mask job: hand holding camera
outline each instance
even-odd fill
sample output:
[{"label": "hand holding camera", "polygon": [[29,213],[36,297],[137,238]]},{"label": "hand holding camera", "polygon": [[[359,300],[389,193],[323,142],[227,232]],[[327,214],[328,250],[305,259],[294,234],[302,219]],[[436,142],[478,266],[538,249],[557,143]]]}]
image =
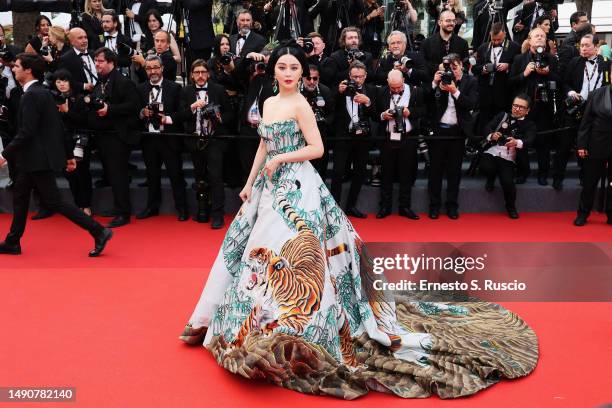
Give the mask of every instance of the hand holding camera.
[{"label": "hand holding camera", "polygon": [[207,103],[206,99],[199,99],[192,103],[190,107],[192,111],[196,111],[195,110],[204,108],[207,104]]},{"label": "hand holding camera", "polygon": [[367,105],[370,103],[370,98],[364,94],[358,93],[357,92],[353,98],[353,99],[355,103]]},{"label": "hand holding camera", "polygon": [[535,71],[535,64],[532,60],[532,62],[529,62],[524,71],[523,74],[526,77],[530,75],[531,73]]},{"label": "hand holding camera", "polygon": [[507,72],[509,68],[509,64],[507,63],[499,63],[498,65],[497,63],[496,70],[498,72]]}]

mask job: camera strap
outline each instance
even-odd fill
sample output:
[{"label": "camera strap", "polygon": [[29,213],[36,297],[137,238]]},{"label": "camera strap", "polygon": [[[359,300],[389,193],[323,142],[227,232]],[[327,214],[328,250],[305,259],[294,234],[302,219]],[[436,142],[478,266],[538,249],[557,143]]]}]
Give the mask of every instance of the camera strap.
[{"label": "camera strap", "polygon": [[[588,93],[597,88],[598,83],[602,74],[599,69],[599,65],[596,60],[595,63],[591,63],[587,60],[584,67],[584,73],[586,80],[586,84]],[[593,88],[591,88],[591,83],[597,72],[597,76],[593,85]],[[588,69],[589,65],[593,66],[591,70]]]},{"label": "camera strap", "polygon": [[[89,59],[91,58],[89,54],[85,54],[85,55],[81,54],[79,57],[81,60],[83,67],[88,75],[89,75],[89,80],[95,85],[98,81],[98,77],[92,71],[89,65]],[[84,56],[87,60],[87,61],[83,58]]]}]

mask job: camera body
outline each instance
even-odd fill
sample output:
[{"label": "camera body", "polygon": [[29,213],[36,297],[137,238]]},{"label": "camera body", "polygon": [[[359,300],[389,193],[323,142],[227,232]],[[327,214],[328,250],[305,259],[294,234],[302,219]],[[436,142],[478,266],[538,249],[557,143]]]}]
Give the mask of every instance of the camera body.
[{"label": "camera body", "polygon": [[587,102],[582,97],[575,99],[570,96],[565,99],[566,111],[568,115],[578,117],[582,116],[582,112]]},{"label": "camera body", "polygon": [[313,38],[305,37],[307,38],[303,38],[303,43],[302,47],[305,53],[308,54],[312,53],[314,50],[314,43],[312,39]]},{"label": "camera body", "polygon": [[543,69],[548,67],[548,62],[546,58],[545,57],[545,51],[544,47],[539,47],[536,49],[536,53],[532,56],[532,61],[534,62],[536,70],[537,69]]},{"label": "camera body", "polygon": [[95,111],[99,110],[103,108],[104,108],[105,101],[101,98],[88,95],[83,99],[89,109]]},{"label": "camera body", "polygon": [[117,54],[121,57],[128,57],[130,58],[137,54],[137,51],[126,43],[119,42],[116,46],[117,48]]},{"label": "camera body", "polygon": [[403,111],[404,107],[402,106],[395,106],[395,108],[388,111],[388,113],[392,115],[395,123],[394,124],[394,131],[401,134],[405,133],[406,129],[403,115]]},{"label": "camera body", "polygon": [[149,117],[149,122],[153,127],[157,131],[163,131],[164,127],[161,119],[161,115],[164,111],[164,107],[163,102],[155,101],[148,104],[148,109],[152,111],[150,119]]},{"label": "camera body", "polygon": [[366,58],[366,54],[364,52],[357,49],[352,49],[347,51],[347,57],[350,61],[354,61],[357,60],[363,62],[364,62]]},{"label": "camera body", "polygon": [[236,56],[235,54],[231,52],[226,52],[228,53],[223,54],[219,59],[220,64],[224,66],[230,65]]},{"label": "camera body", "polygon": [[316,123],[323,123],[326,119],[324,110],[326,103],[323,97],[317,89],[310,91],[305,88],[302,91],[302,93],[311,107],[315,115]]},{"label": "camera body", "polygon": [[404,68],[408,70],[413,68],[414,66],[414,61],[410,58],[406,56],[402,56],[399,60],[400,65]]},{"label": "camera body", "polygon": [[220,105],[215,103],[209,103],[201,109],[201,113],[206,120],[213,122],[217,122],[221,111],[220,110]]},{"label": "camera body", "polygon": [[52,51],[52,47],[49,45],[47,45],[40,48],[40,52],[41,56],[48,56],[50,55]]},{"label": "camera body", "polygon": [[455,80],[455,76],[452,70],[450,60],[444,58],[443,63],[443,68],[444,70],[441,76],[441,83],[445,85],[449,85]]},{"label": "camera body", "polygon": [[365,135],[370,133],[370,124],[368,120],[366,119],[361,119],[360,117],[360,119],[357,123],[353,125],[352,130],[355,135]]},{"label": "camera body", "polygon": [[344,93],[346,96],[353,97],[357,94],[359,87],[357,83],[353,80],[352,79],[347,81],[347,87]]}]

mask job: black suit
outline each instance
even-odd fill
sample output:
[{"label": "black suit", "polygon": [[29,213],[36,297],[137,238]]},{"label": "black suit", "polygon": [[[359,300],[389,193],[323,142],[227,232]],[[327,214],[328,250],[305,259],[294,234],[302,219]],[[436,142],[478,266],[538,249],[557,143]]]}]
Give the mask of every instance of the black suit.
[{"label": "black suit", "polygon": [[[87,72],[84,65],[83,58],[76,53],[74,47],[60,57],[58,65],[58,69],[66,69],[71,73],[75,89],[79,92],[84,92],[84,84],[89,83],[86,73]],[[95,67],[92,67],[93,69],[89,75],[97,77],[97,73],[95,71]],[[89,56],[93,59],[93,53],[88,52]]]},{"label": "black suit", "polygon": [[241,56],[239,57],[244,57],[251,52],[255,52],[259,53],[264,47],[267,43],[265,37],[258,34],[253,31],[251,31],[246,38],[244,43],[241,49],[239,55],[236,51],[237,43],[239,38],[239,34],[232,34],[230,37],[230,51],[235,54]]},{"label": "black suit", "polygon": [[[112,50],[116,53],[119,48],[119,44],[125,44],[133,48],[134,48],[134,44],[129,37],[120,32],[118,32],[111,36],[109,33],[104,33],[104,38],[100,46],[106,47]],[[122,55],[118,54],[118,66],[124,68],[130,67],[132,63],[131,58],[126,55]],[[112,43],[111,37],[115,37],[114,47],[111,47]]]},{"label": "black suit", "polygon": [[14,187],[13,200],[13,219],[10,231],[6,238],[6,244],[17,246],[25,230],[31,192],[34,188],[38,192],[45,207],[66,216],[72,222],[87,230],[95,237],[103,231],[102,226],[73,205],[62,201],[56,182],[54,171],[58,171],[66,168],[66,157],[72,157],[63,128],[61,117],[51,94],[38,83],[34,83],[29,87],[21,98],[18,115],[18,133],[1,154],[8,160],[15,163],[20,170]]},{"label": "black suit", "polygon": [[[323,83],[332,89],[337,88],[338,84],[349,77],[349,70],[350,64],[347,51],[343,49],[339,49],[332,53],[329,58],[325,59],[323,64],[320,67],[321,82]],[[374,80],[374,73],[372,69],[372,55],[368,52],[364,52],[365,58],[363,62],[366,67],[368,77],[366,80],[369,82]]]},{"label": "black suit", "polygon": [[[492,58],[491,53],[492,46],[491,42],[484,43],[478,48],[477,55],[477,63],[473,68],[474,75],[478,78],[479,88],[479,113],[477,131],[482,132],[485,126],[493,117],[497,112],[509,110],[511,102],[510,90],[508,84],[508,80],[513,60],[516,55],[520,54],[520,46],[514,42],[506,40],[499,58],[495,56]],[[497,64],[505,63],[509,64],[508,70],[504,72],[497,72],[491,73],[482,71],[486,64],[495,62]],[[490,84],[492,74],[493,76],[493,85]]]},{"label": "black suit", "polygon": [[[223,155],[227,149],[227,141],[221,139],[209,140],[206,145],[207,137],[200,138],[185,138],[186,147],[191,153],[194,169],[194,176],[197,183],[206,183],[210,192],[210,215],[222,217],[224,213]],[[221,121],[213,130],[213,135],[226,135],[226,125],[235,118],[227,95],[224,88],[217,84],[208,81],[206,93],[209,104],[214,103],[220,105]],[[192,112],[190,106],[198,99],[196,87],[192,84],[184,88],[181,95],[181,106],[177,118],[183,122],[186,133],[195,134],[197,127],[197,112]]]},{"label": "black suit", "polygon": [[436,33],[424,40],[421,46],[421,52],[427,65],[429,77],[433,78],[434,74],[438,71],[439,66],[445,56],[451,53],[456,53],[460,56],[462,60],[468,57],[468,44],[464,39],[455,34],[452,35],[448,43],[442,39],[439,33]]},{"label": "black suit", "polygon": [[116,69],[110,73],[104,88],[102,77],[92,93],[95,97],[102,98],[108,106],[107,116],[99,117],[95,110],[88,113],[87,118],[90,127],[96,131],[96,140],[99,147],[104,168],[113,192],[116,216],[130,216],[131,210],[129,187],[128,162],[132,146],[138,144],[141,135],[139,130],[140,126],[137,115],[139,103],[138,92],[134,83],[120,74]]},{"label": "black suit", "polygon": [[[148,187],[147,209],[159,210],[161,202],[161,172],[162,164],[165,165],[171,184],[176,208],[179,213],[187,213],[187,207],[185,183],[181,153],[182,149],[182,141],[176,136],[164,136],[163,132],[174,133],[180,133],[182,129],[182,124],[179,119],[179,115],[181,86],[174,82],[163,79],[161,86],[161,97],[157,95],[158,90],[152,91],[152,87],[149,81],[141,84],[137,87],[140,98],[140,109],[145,108],[152,100],[163,103],[164,114],[172,119],[172,124],[166,124],[161,135],[148,135],[143,138],[143,155],[146,167]],[[146,125],[142,128],[146,132],[150,131],[147,120],[142,120]]]},{"label": "black suit", "polygon": [[[427,67],[421,54],[411,51],[407,51],[404,55],[412,60],[413,68],[404,74],[404,79],[405,83],[416,86],[419,86],[423,83],[430,82],[431,78]],[[395,62],[399,62],[401,58],[397,58],[390,53],[386,58],[380,60],[375,75],[375,83],[383,86],[387,84],[387,75],[394,67]]]},{"label": "black suit", "polygon": [[[142,0],[141,5],[137,14],[135,15],[134,20],[139,24],[142,31],[144,34],[147,30],[147,22],[145,17],[147,12],[151,9],[156,7],[156,0]],[[130,27],[129,19],[126,19],[123,25],[124,33],[131,40],[132,35]],[[136,2],[132,0],[127,2],[127,8],[130,9]],[[125,14],[125,10],[117,10],[118,14]],[[125,4],[124,2],[118,1],[119,4]]]},{"label": "black suit", "polygon": [[[488,27],[490,29],[490,23],[489,2],[486,0],[479,0],[474,4],[472,16],[473,16],[474,24],[472,44],[472,49],[477,49],[489,39],[490,33],[486,32]],[[506,24],[508,11],[520,4],[522,0],[503,0],[503,9],[500,13],[495,21],[503,21],[506,26],[505,31],[509,34],[511,31]]]},{"label": "black suit", "polygon": [[[607,177],[608,183],[606,201],[606,211],[608,220],[612,219],[612,188],[608,185],[612,177],[612,85],[607,85],[596,90],[589,96],[577,138],[577,149],[585,149],[589,152],[584,162],[584,181],[578,209],[578,213],[588,216],[592,209],[597,185],[602,176]],[[605,170],[607,163],[607,176]]]},{"label": "black suit", "polygon": [[183,0],[183,6],[188,12],[188,28],[189,32],[188,43],[190,51],[188,61],[188,70],[195,59],[201,58],[207,61],[210,55],[214,41],[214,34],[212,22],[212,0]]},{"label": "black suit", "polygon": [[[347,108],[346,95],[339,93],[336,86],[333,97],[335,104],[334,135],[340,137],[351,137],[355,141],[341,141],[333,142],[333,172],[331,186],[331,192],[337,203],[341,203],[342,189],[342,182],[348,163],[352,162],[353,167],[351,183],[348,195],[346,208],[350,209],[356,205],[359,194],[366,177],[366,166],[369,153],[371,133],[363,134],[357,134],[349,128],[351,121],[351,117]],[[358,104],[358,112],[360,120],[370,123],[374,114],[376,88],[366,83],[361,92],[370,98],[371,105],[368,107],[363,104]]]},{"label": "black suit", "polygon": [[[520,44],[527,38],[530,31],[537,26],[535,22],[540,15],[547,14],[550,16],[550,13],[542,7],[541,3],[533,2],[532,3],[525,5],[518,13],[515,17],[514,24],[513,22],[514,41]],[[555,19],[551,21],[551,28],[549,36],[550,39],[554,38],[554,32],[559,28],[558,21]],[[524,26],[523,30],[519,31],[515,31],[515,27],[518,22],[521,22]],[[558,1],[553,0],[549,2],[553,8],[556,9]]]},{"label": "black suit", "polygon": [[[380,122],[380,133],[385,135],[385,139],[382,143],[381,150],[382,179],[381,190],[381,208],[390,210],[392,205],[392,195],[394,175],[398,172],[400,185],[399,207],[411,208],[411,190],[413,181],[416,177],[417,162],[417,145],[416,134],[418,130],[420,119],[426,114],[425,94],[421,88],[408,85],[410,89],[410,96],[408,107],[410,114],[408,118],[412,127],[411,132],[401,135],[401,141],[390,140],[390,135],[388,127],[388,121],[382,121],[381,114],[391,108],[391,94],[388,86],[380,88],[376,101],[375,112]],[[399,96],[394,96],[394,100],[400,100]]]},{"label": "black suit", "polygon": [[[319,83],[318,89],[311,93],[304,88],[302,92],[311,106],[314,112],[319,112],[316,114],[317,126],[321,135],[324,145],[324,153],[322,157],[318,159],[311,160],[311,163],[318,172],[324,181],[326,177],[329,158],[328,149],[328,129],[334,122],[334,115],[335,103],[333,99],[334,96],[329,88],[323,84]],[[319,98],[322,98],[322,103]],[[323,104],[323,106],[318,105]]]},{"label": "black suit", "polygon": [[429,86],[430,97],[433,102],[431,106],[431,117],[435,135],[445,139],[439,140],[432,140],[428,143],[430,155],[430,171],[429,180],[430,210],[439,210],[442,202],[441,198],[442,180],[445,173],[447,180],[447,189],[446,206],[447,210],[456,210],[458,206],[458,198],[462,164],[465,144],[465,138],[473,138],[474,121],[471,111],[476,108],[478,97],[477,82],[475,78],[464,74],[458,84],[459,97],[450,96],[453,100],[455,105],[457,125],[447,126],[441,122],[448,107],[449,93],[441,91],[439,88],[433,89]]},{"label": "black suit", "polygon": [[88,48],[94,50],[95,50],[102,46],[100,38],[104,33],[102,28],[101,21],[95,17],[87,13],[82,13],[81,16],[82,18],[81,27],[86,31],[88,39]]},{"label": "black suit", "polygon": [[[172,53],[173,52],[169,49],[160,54],[153,52],[153,54],[158,56],[162,59],[163,69],[163,78],[169,81],[176,81],[177,73],[177,64]],[[141,66],[136,72],[137,77],[139,82],[146,82],[148,79],[144,66]]]}]

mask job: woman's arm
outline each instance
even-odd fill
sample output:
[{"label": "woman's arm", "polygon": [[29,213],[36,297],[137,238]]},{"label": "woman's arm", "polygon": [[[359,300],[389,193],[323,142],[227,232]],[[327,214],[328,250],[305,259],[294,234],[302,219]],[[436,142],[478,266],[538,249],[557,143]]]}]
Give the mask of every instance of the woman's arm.
[{"label": "woman's arm", "polygon": [[245,185],[251,187],[255,181],[259,172],[262,167],[265,160],[267,153],[267,151],[264,140],[260,138],[260,141],[254,160],[249,176]]},{"label": "woman's arm", "polygon": [[177,42],[176,41],[174,37],[174,35],[170,35],[171,39],[170,48],[172,52],[174,60],[178,63],[177,64],[181,62],[181,57]]}]

